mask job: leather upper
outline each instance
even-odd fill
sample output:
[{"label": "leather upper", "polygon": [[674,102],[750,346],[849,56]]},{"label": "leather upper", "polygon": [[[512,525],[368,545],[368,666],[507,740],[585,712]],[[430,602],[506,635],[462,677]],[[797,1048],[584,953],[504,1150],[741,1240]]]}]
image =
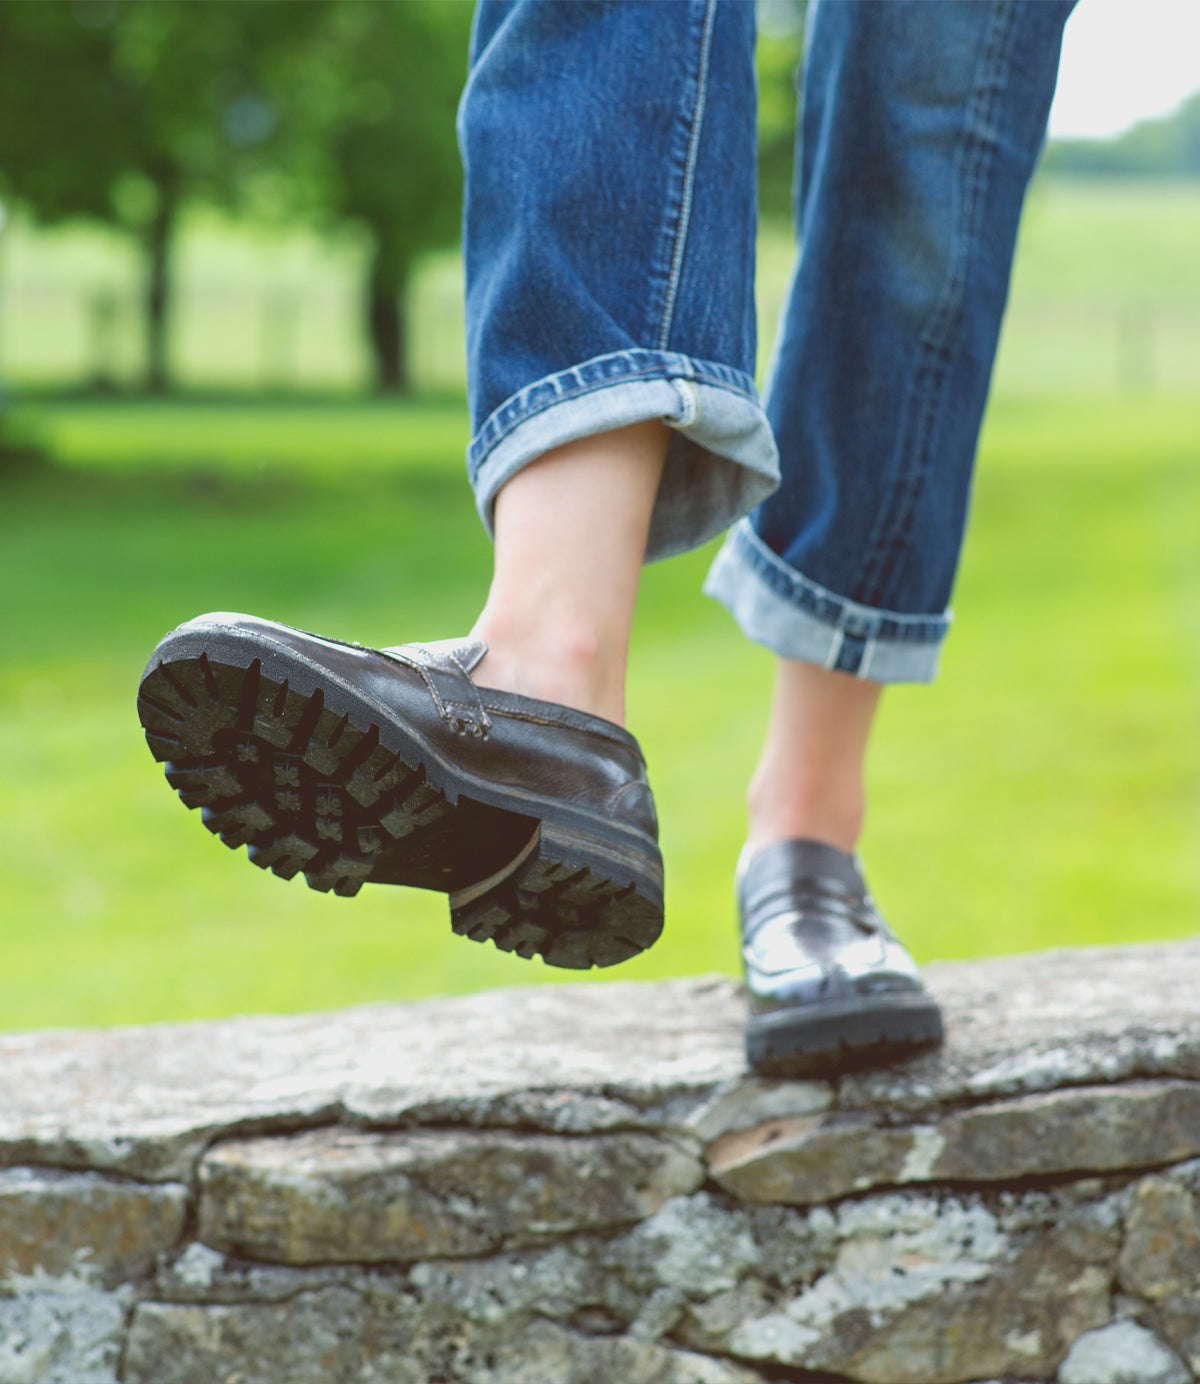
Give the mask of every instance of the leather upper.
[{"label": "leather upper", "polygon": [[736,888],[740,910],[747,989],[752,1013],[888,990],[918,992],[924,990],[915,964],[876,908],[856,860],[828,844],[806,840],[777,842],[751,854],[748,847],[739,863]]},{"label": "leather upper", "polygon": [[476,685],[470,674],[487,650],[482,641],[466,638],[377,649],[327,638],[253,616],[221,612],[202,616],[179,627],[156,650],[151,666],[164,657],[188,656],[188,645],[206,648],[221,638],[248,642],[264,660],[274,649],[287,661],[299,659],[319,677],[333,677],[374,708],[382,730],[390,721],[427,743],[457,770],[528,799],[530,815],[540,815],[538,800],[548,799],[657,839],[657,822],[644,759],[635,738],[615,723],[560,705]]}]

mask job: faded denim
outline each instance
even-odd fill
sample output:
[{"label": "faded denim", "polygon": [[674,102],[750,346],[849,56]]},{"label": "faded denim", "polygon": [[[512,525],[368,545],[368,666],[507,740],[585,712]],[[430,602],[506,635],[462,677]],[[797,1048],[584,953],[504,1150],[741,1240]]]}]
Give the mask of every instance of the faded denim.
[{"label": "faded denim", "polygon": [[467,462],[481,515],[490,531],[494,496],[508,478],[550,446],[621,425],[662,417],[675,429],[650,534],[649,557],[682,551],[720,532],[778,486],[777,452],[754,382],[755,103],[753,5],[712,0],[565,0],[483,0],[476,13],[470,74],[460,108],[459,131],[466,176],[464,255],[466,264],[468,385],[474,431]]},{"label": "faded denim", "polygon": [[811,6],[796,169],[796,214],[802,248],[782,318],[763,411],[754,384],[754,5],[740,0],[482,0],[459,122],[465,168],[468,373],[473,429],[467,464],[485,525],[500,485],[550,446],[627,423],[661,417],[675,430],[649,539],[651,559],[694,546],[735,523],[705,583],[751,638],[782,654],[882,681],[932,679],[950,618],[948,604],[967,512],[974,455],[1004,303],[1022,197],[1042,142],[1070,0],[821,0]]}]

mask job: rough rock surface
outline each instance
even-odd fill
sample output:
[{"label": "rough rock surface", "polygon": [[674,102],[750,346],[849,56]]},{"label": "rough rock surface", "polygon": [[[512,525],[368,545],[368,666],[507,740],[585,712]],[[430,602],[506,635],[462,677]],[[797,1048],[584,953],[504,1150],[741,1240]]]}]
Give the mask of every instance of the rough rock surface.
[{"label": "rough rock surface", "polygon": [[705,1178],[702,1162],[668,1142],[642,1133],[563,1136],[474,1131],[417,1131],[387,1134],[324,1130],[291,1137],[227,1143],[207,1155],[200,1166],[199,1237],[207,1245],[278,1263],[376,1262],[486,1253],[507,1244],[526,1244],[552,1236],[634,1222],[656,1211],[670,1196],[695,1190]]},{"label": "rough rock surface", "polygon": [[835,1248],[814,1273],[777,1286],[764,1277],[753,1289],[744,1279],[732,1300],[712,1299],[692,1307],[682,1338],[695,1346],[720,1349],[742,1357],[822,1369],[863,1381],[919,1380],[931,1384],[951,1384],[980,1375],[1031,1372],[1045,1378],[1077,1335],[1108,1320],[1110,1271],[1117,1252],[1116,1211],[1112,1203],[1029,1196],[1002,1210],[975,1196],[915,1197],[892,1194],[843,1203],[828,1234]]},{"label": "rough rock surface", "polygon": [[0,1169],[0,1279],[40,1272],[53,1277],[74,1276],[112,1286],[147,1272],[161,1254],[175,1246],[182,1233],[188,1204],[188,1188],[178,1184],[148,1186],[111,1180],[94,1174],[62,1173],[52,1170]]},{"label": "rough rock surface", "polygon": [[1084,1170],[1104,1172],[1166,1164],[1200,1154],[1200,1083],[1148,1080],[1117,1087],[1088,1087],[1041,1093],[953,1112],[938,1120],[899,1128],[840,1113],[769,1122],[755,1129],[726,1134],[709,1145],[707,1156],[714,1178],[741,1199],[770,1202],[816,1203],[874,1186],[920,1182],[1004,1182],[1023,1177],[1073,1173]]},{"label": "rough rock surface", "polygon": [[[734,1090],[746,1075],[741,1045],[742,1004],[736,984],[719,977],[656,983],[650,1003],[643,986],[628,982],[537,988],[518,993],[500,991],[404,1006],[368,1006],[336,1014],[241,1018],[216,1023],[0,1035],[0,1163],[117,1171],[142,1180],[186,1180],[202,1150],[220,1134],[333,1123],[503,1126],[578,1133],[701,1121],[705,1105]],[[1200,1080],[1200,1011],[1195,1002],[1199,940],[1175,944],[1060,952],[927,967],[926,975],[946,1011],[949,1039],[945,1047],[904,1067],[847,1077],[836,1091],[838,1109],[921,1115],[961,1101],[1157,1076]],[[768,1119],[812,1112],[811,1083],[795,1082],[800,1109],[775,1108]]]},{"label": "rough rock surface", "polygon": [[1134,1191],[1128,1215],[1125,1239],[1119,1262],[1121,1287],[1154,1302],[1200,1289],[1200,1206],[1194,1193],[1177,1179],[1151,1176],[1143,1179]]},{"label": "rough rock surface", "polygon": [[422,1384],[433,1379],[452,1384],[545,1384],[549,1381],[584,1384],[761,1384],[762,1377],[743,1366],[628,1338],[583,1335],[541,1319],[491,1328],[461,1322],[430,1309],[397,1286],[374,1282],[358,1290],[327,1288],[284,1304],[211,1307],[150,1304],[138,1309],[133,1322],[125,1377],[129,1384],[190,1384],[201,1379],[235,1379],[242,1384],[372,1384]]},{"label": "rough rock surface", "polygon": [[90,1289],[74,1280],[48,1280],[40,1291],[0,1299],[0,1380],[5,1384],[117,1384],[117,1371],[126,1322],[126,1295]]},{"label": "rough rock surface", "polygon": [[1190,1384],[1191,1376],[1180,1360],[1148,1331],[1133,1321],[1120,1321],[1081,1336],[1072,1346],[1059,1372],[1059,1384]]},{"label": "rough rock surface", "polygon": [[738,990],[726,979],[560,986],[342,1013],[108,1031],[0,1035],[0,1384],[436,1384],[764,1384],[768,1381],[879,1384],[1185,1384],[1200,1377],[1200,941],[929,968],[950,1025],[947,1047],[908,1064],[831,1082],[761,1080],[744,1072]]}]

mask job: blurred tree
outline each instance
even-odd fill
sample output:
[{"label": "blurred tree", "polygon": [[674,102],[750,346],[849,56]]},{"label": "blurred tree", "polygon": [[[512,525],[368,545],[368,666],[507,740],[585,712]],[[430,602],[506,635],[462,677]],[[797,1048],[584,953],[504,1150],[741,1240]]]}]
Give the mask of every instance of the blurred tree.
[{"label": "blurred tree", "polygon": [[216,0],[201,5],[165,0],[43,0],[0,4],[0,186],[45,222],[88,217],[121,226],[139,236],[146,254],[147,388],[157,393],[168,386],[167,336],[172,241],[181,208],[189,198],[237,201],[248,172],[261,166],[283,123],[265,93],[284,87],[275,76],[311,38],[325,7]]},{"label": "blurred tree", "polygon": [[461,174],[454,119],[466,72],[472,5],[465,0],[337,0],[329,8],[304,91],[301,143],[309,142],[308,161],[319,150],[317,197],[325,215],[339,221],[353,220],[370,232],[371,252],[364,295],[365,323],[373,354],[377,387],[386,391],[402,391],[408,387],[405,310],[408,282],[419,254],[457,241],[460,226]]},{"label": "blurred tree", "polygon": [[759,94],[758,127],[758,156],[759,202],[762,214],[767,218],[787,219],[791,213],[798,78],[802,58],[806,0],[758,0],[759,32],[756,59]]},{"label": "blurred tree", "polygon": [[189,199],[305,213],[326,221],[361,223],[373,239],[364,316],[380,388],[399,390],[407,385],[403,300],[413,262],[426,249],[455,241],[459,224],[460,178],[454,115],[465,72],[472,7],[466,0],[310,0],[305,5],[256,0],[41,0],[35,3],[0,3],[0,186],[46,222],[82,217],[112,222],[138,234],[146,251],[147,388],[166,389],[171,246],[180,211]]},{"label": "blurred tree", "polygon": [[1117,137],[1102,140],[1088,139],[1053,140],[1047,148],[1044,165],[1051,172],[1090,176],[1137,177],[1200,177],[1200,92],[1196,92],[1167,116],[1141,121]]}]

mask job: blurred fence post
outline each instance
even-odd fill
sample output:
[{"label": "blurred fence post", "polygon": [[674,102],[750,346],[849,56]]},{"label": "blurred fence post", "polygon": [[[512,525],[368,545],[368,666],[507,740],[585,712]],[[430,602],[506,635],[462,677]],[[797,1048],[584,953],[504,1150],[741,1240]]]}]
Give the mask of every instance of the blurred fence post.
[{"label": "blurred fence post", "polygon": [[1147,392],[1153,388],[1155,371],[1154,350],[1154,318],[1152,309],[1143,305],[1126,305],[1117,312],[1117,386],[1128,393]]},{"label": "blurred fence post", "polygon": [[87,337],[87,358],[90,364],[87,377],[88,387],[97,392],[111,392],[116,384],[113,366],[116,353],[116,331],[119,308],[118,294],[110,285],[92,289],[86,297]]},{"label": "blurred fence post", "polygon": [[287,389],[295,385],[296,345],[300,303],[299,295],[291,288],[277,287],[264,293],[262,302],[261,357],[260,378],[263,388]]},{"label": "blurred fence post", "polygon": [[[7,206],[0,200],[0,248],[5,244],[5,232],[8,224],[9,214]],[[4,332],[5,323],[2,311],[0,311],[0,359],[3,355],[3,349],[5,341]],[[2,375],[0,378],[0,412],[3,411],[7,393]],[[7,309],[8,305],[7,294],[0,288],[0,308]],[[2,257],[0,257],[0,274],[2,274],[4,266]]]}]

